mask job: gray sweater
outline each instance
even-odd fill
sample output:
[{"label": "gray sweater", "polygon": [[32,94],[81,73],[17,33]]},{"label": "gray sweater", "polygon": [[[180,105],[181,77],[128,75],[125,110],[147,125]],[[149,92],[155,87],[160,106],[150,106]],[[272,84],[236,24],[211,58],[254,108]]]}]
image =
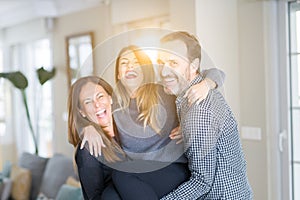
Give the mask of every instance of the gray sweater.
[{"label": "gray sweater", "polygon": [[[176,110],[175,101],[176,97],[173,95],[169,95],[165,93],[162,86],[158,86],[158,92],[160,97],[158,105],[159,113],[157,117],[160,124],[161,130],[159,134],[158,134],[149,126],[144,127],[142,121],[137,119],[139,114],[136,103],[136,99],[131,99],[129,107],[124,109],[118,108],[114,110],[113,114],[118,130],[121,144],[128,157],[134,160],[145,160],[163,162],[187,162],[185,157],[183,155],[183,144],[175,144],[176,140],[170,140],[169,135],[173,129],[179,125]],[[210,69],[202,72],[203,75],[213,80],[219,86],[223,85],[225,74],[221,71],[215,68]]]},{"label": "gray sweater", "polygon": [[173,162],[177,160],[180,162],[186,162],[186,158],[182,157],[183,153],[183,144],[175,144],[176,141],[171,140],[169,137],[170,132],[179,125],[176,113],[175,100],[175,96],[171,95],[167,95],[163,90],[162,86],[158,86],[158,91],[160,98],[159,102],[157,106],[159,111],[157,116],[159,124],[161,129],[160,133],[156,133],[150,126],[143,127],[143,122],[137,119],[139,114],[136,103],[136,99],[131,99],[129,107],[124,109],[116,109],[113,114],[118,130],[120,139],[123,149],[129,157],[133,159],[150,160],[164,162]]}]

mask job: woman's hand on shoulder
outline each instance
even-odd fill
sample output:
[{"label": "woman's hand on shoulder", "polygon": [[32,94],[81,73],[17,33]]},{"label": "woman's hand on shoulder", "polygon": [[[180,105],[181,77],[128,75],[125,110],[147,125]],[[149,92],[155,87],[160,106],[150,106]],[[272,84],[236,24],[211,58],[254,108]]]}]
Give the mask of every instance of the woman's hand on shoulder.
[{"label": "woman's hand on shoulder", "polygon": [[212,89],[216,87],[215,81],[214,83],[211,79],[208,78],[203,79],[201,82],[190,87],[186,92],[184,96],[188,98],[188,102],[190,106],[191,105],[196,102],[199,103],[206,98],[211,88]]},{"label": "woman's hand on shoulder", "polygon": [[81,144],[80,149],[83,149],[86,142],[88,142],[89,150],[90,154],[96,156],[96,157],[101,156],[101,148],[104,147],[104,148],[106,147],[103,142],[102,138],[95,128],[91,125],[88,126],[83,128],[82,132],[80,133],[84,136],[83,137]]}]

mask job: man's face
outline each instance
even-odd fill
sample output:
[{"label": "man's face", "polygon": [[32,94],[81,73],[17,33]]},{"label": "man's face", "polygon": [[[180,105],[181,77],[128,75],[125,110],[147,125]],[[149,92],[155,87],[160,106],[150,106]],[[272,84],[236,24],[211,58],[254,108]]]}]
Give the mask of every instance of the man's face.
[{"label": "man's face", "polygon": [[188,85],[190,77],[190,62],[187,57],[187,48],[184,42],[178,40],[167,42],[161,45],[162,50],[158,54],[158,63],[161,64],[160,73],[161,78],[164,89],[166,93],[170,94],[179,95],[182,91]]}]

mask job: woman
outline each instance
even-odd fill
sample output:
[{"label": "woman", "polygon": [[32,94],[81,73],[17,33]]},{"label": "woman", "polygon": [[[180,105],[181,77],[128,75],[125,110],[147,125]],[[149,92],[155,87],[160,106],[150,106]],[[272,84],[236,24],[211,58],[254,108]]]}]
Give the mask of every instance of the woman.
[{"label": "woman", "polygon": [[97,130],[97,134],[101,136],[106,147],[103,151],[103,155],[101,159],[107,162],[113,162],[120,161],[124,154],[118,143],[118,136],[116,131],[113,126],[114,122],[112,116],[111,108],[112,98],[111,99],[112,91],[111,86],[101,78],[89,76],[90,77],[79,78],[71,87],[71,88],[68,100],[68,140],[76,148],[75,159],[82,188],[82,191],[85,199],[120,199],[116,193],[110,191],[114,189],[111,180],[111,175],[112,169],[103,164],[105,162],[99,162],[95,157],[91,156],[86,148],[82,149],[77,148],[81,142],[79,137],[77,128],[88,125],[92,125]]},{"label": "woman", "polygon": [[[112,175],[118,191],[123,199],[156,199],[160,198],[189,178],[189,172],[183,152],[183,146],[177,144],[169,138],[169,134],[178,136],[178,123],[175,105],[175,97],[164,93],[163,88],[159,85],[155,83],[155,73],[150,59],[142,50],[135,46],[129,46],[121,50],[117,59],[115,68],[116,94],[114,98],[114,118],[116,121],[122,147],[128,156],[135,161],[130,167],[120,169]],[[93,134],[91,129],[84,129],[84,136]],[[100,138],[96,136],[86,140],[93,144],[93,138]],[[134,165],[139,167],[132,167]]]},{"label": "woman", "polygon": [[[122,49],[117,57],[115,69],[115,77],[116,87],[114,99],[114,117],[116,121],[117,127],[120,132],[120,138],[123,150],[134,160],[152,160],[166,162],[161,164],[167,165],[175,160],[165,159],[165,147],[173,147],[172,151],[179,150],[179,155],[174,159],[178,159],[181,155],[182,150],[175,144],[176,141],[171,142],[169,135],[172,130],[178,126],[177,115],[173,115],[176,111],[175,104],[169,103],[175,101],[173,96],[167,95],[163,92],[163,88],[159,85],[155,83],[155,74],[151,61],[144,51],[133,45]],[[143,168],[142,171],[148,171]]]}]

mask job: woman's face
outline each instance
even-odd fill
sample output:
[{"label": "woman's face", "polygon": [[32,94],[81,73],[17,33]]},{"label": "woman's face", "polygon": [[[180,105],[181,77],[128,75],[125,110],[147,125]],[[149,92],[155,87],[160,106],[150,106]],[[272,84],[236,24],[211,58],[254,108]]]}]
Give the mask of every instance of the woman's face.
[{"label": "woman's face", "polygon": [[87,117],[90,120],[94,122],[99,124],[102,128],[107,127],[112,125],[112,117],[111,106],[112,100],[110,95],[105,91],[103,87],[97,84],[91,82],[87,82],[81,89],[79,96],[80,104],[81,108],[80,111],[83,117]]},{"label": "woman's face", "polygon": [[118,78],[126,88],[132,92],[140,87],[143,81],[144,77],[140,64],[133,51],[129,50],[121,54],[118,65]]}]

